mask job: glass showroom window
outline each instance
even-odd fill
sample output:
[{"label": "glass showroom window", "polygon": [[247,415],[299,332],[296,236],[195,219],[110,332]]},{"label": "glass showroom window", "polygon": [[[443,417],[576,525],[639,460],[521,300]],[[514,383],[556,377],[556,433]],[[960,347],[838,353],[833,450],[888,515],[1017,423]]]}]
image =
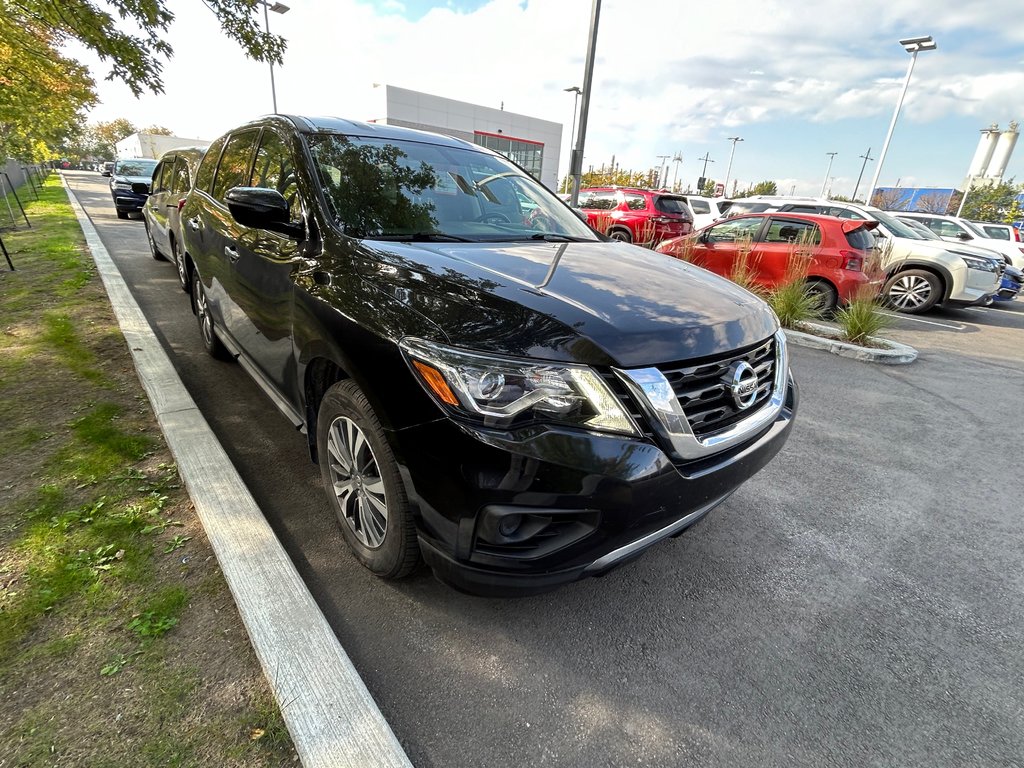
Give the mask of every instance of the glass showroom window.
[{"label": "glass showroom window", "polygon": [[518,139],[492,134],[477,132],[474,136],[475,143],[500,153],[519,165],[536,178],[540,178],[544,145],[542,143]]}]

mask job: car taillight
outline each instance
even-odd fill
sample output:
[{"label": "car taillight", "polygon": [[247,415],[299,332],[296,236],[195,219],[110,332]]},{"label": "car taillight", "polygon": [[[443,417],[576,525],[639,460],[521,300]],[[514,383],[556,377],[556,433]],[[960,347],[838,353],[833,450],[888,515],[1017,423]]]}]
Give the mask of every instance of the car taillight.
[{"label": "car taillight", "polygon": [[1022,241],[1020,230],[1015,227],[1010,227],[1013,235],[1013,239],[1018,242]]},{"label": "car taillight", "polygon": [[186,200],[186,198],[180,198],[177,203],[177,208],[179,212],[180,212],[185,204]]},{"label": "car taillight", "polygon": [[842,268],[851,271],[862,271],[863,265],[863,255],[855,251],[844,250],[840,250],[840,255],[842,259]]}]

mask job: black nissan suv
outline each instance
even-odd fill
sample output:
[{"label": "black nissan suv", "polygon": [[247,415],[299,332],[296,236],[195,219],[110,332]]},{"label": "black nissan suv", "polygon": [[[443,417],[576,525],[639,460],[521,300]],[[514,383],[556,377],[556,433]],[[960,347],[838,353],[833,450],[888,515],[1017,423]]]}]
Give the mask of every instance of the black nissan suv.
[{"label": "black nissan suv", "polygon": [[785,337],[768,305],[730,282],[683,262],[596,234],[553,194],[503,156],[457,139],[392,126],[278,115],[251,122],[218,139],[208,148],[182,212],[185,258],[203,344],[214,357],[237,359],[306,439],[348,544],[362,564],[384,578],[408,575],[422,557],[440,579],[462,590],[488,594],[535,592],[613,568],[665,537],[676,535],[721,503],[780,450],[794,421],[798,391],[789,371]]}]

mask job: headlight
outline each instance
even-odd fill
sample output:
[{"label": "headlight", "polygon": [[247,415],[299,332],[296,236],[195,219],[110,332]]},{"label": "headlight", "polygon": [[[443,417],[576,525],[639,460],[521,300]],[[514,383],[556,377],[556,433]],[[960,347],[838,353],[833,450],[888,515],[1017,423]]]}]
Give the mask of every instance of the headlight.
[{"label": "headlight", "polygon": [[505,427],[531,418],[568,424],[584,428],[635,435],[640,434],[631,418],[599,375],[587,366],[540,362],[471,352],[413,338],[407,338],[399,344],[421,384],[443,408],[482,422],[488,426]]},{"label": "headlight", "polygon": [[994,262],[986,259],[972,257],[964,255],[960,255],[968,268],[980,271],[991,272],[997,272],[998,268]]},{"label": "headlight", "polygon": [[123,182],[116,182],[114,185],[115,189],[130,191],[132,187],[131,183]]}]

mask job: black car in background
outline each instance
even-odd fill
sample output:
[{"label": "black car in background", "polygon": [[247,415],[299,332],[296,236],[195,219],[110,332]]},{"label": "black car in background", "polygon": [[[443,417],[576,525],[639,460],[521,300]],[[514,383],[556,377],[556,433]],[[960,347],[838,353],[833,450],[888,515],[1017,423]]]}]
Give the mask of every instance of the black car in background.
[{"label": "black car in background", "polygon": [[112,170],[109,185],[113,202],[119,219],[128,219],[129,213],[141,211],[146,201],[153,172],[157,164],[157,160],[145,158],[116,159]]},{"label": "black car in background", "polygon": [[349,546],[363,565],[385,578],[407,575],[422,556],[439,578],[465,591],[529,593],[609,570],[665,537],[677,535],[718,505],[780,450],[791,428],[798,402],[783,335],[768,305],[732,283],[685,263],[600,236],[528,174],[499,154],[456,139],[390,126],[278,115],[245,124],[209,146],[182,212],[186,264],[203,343],[212,356],[237,358],[307,441]]},{"label": "black car in background", "polygon": [[182,289],[188,291],[190,286],[183,255],[180,212],[194,181],[197,169],[205,151],[201,146],[170,150],[161,157],[153,172],[150,193],[142,209],[151,255],[158,260],[169,258],[175,264]]}]

